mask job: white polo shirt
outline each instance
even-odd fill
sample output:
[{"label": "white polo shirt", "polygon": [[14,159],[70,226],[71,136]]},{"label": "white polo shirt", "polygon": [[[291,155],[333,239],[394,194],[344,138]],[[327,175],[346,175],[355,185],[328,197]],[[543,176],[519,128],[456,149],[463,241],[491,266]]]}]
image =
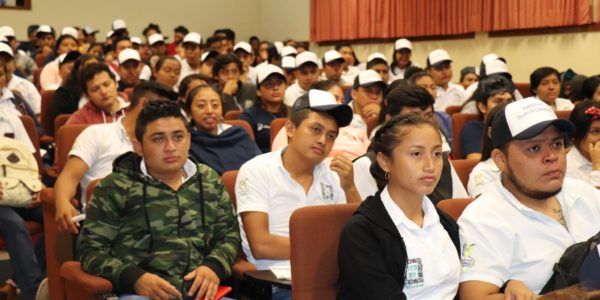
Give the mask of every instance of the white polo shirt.
[{"label": "white polo shirt", "polygon": [[10,112],[4,111],[0,109],[0,136],[5,137],[10,134],[14,135],[14,139],[23,143],[32,153],[37,152],[22,122],[18,116]]},{"label": "white polo shirt", "polygon": [[119,118],[118,122],[92,125],[86,128],[77,138],[68,156],[76,156],[84,161],[88,167],[88,169],[80,183],[83,192],[85,191],[90,181],[107,176],[112,173],[113,161],[119,156],[129,151],[133,151],[132,145],[122,125],[123,118]]},{"label": "white polo shirt", "polygon": [[[360,196],[363,201],[369,196],[374,195],[378,190],[376,181],[370,173],[371,161],[366,155],[357,159],[353,163],[354,182]],[[466,198],[468,195],[453,166],[450,163],[452,182],[452,198]]]},{"label": "white polo shirt", "polygon": [[297,209],[305,206],[346,203],[345,195],[340,185],[340,180],[336,173],[328,169],[322,161],[315,167],[313,173],[313,182],[307,195],[302,186],[295,181],[284,168],[282,160],[282,154],[287,148],[259,155],[242,165],[238,174],[235,187],[235,191],[237,203],[237,210],[242,240],[242,246],[249,262],[255,264],[258,270],[268,269],[273,266],[282,267],[290,267],[290,260],[256,260],[251,252],[240,215],[244,212],[254,211],[259,212],[264,212],[268,214],[269,232],[275,235],[289,237],[289,220],[292,213]]},{"label": "white polo shirt", "polygon": [[487,282],[500,287],[509,279],[516,279],[522,281],[535,293],[539,293],[552,274],[552,268],[568,247],[575,243],[587,240],[600,230],[600,192],[585,182],[569,178],[565,178],[561,192],[556,196],[561,206],[569,231],[553,219],[522,204],[498,181],[489,186],[483,194],[466,208],[459,219],[462,261],[461,282],[474,280]]},{"label": "white polo shirt", "polygon": [[592,170],[592,163],[583,156],[576,147],[572,146],[570,150],[567,155],[567,165],[566,176],[569,177],[585,181],[594,186],[600,186],[600,170]]},{"label": "white polo shirt", "polygon": [[436,86],[436,98],[434,104],[434,111],[441,111],[445,112],[446,107],[451,106],[462,105],[465,101],[465,92],[464,88],[460,85],[450,82],[448,85],[448,89],[446,90],[439,86]]},{"label": "white polo shirt", "polygon": [[405,243],[407,254],[407,262],[404,287],[403,291],[407,299],[453,299],[457,293],[460,276],[460,261],[455,247],[448,233],[440,222],[439,217],[432,202],[425,196],[422,201],[422,206],[424,214],[423,224],[421,228],[407,217],[399,207],[392,199],[386,186],[381,194],[381,199],[384,206]]},{"label": "white polo shirt", "polygon": [[469,175],[467,190],[470,197],[476,197],[483,193],[488,185],[501,179],[501,172],[496,165],[492,158],[488,158],[487,160],[478,163],[473,169]]},{"label": "white polo shirt", "polygon": [[18,76],[13,74],[10,81],[8,83],[8,88],[20,92],[24,99],[29,105],[35,114],[41,114],[41,96],[34,84],[29,81]]},{"label": "white polo shirt", "polygon": [[309,92],[301,88],[297,82],[295,82],[286,89],[284,97],[284,104],[289,107],[292,107],[295,101],[301,96]]},{"label": "white polo shirt", "polygon": [[17,116],[21,116],[22,115],[20,111],[16,107],[12,100],[14,98],[14,94],[7,88],[5,87],[1,89],[0,93],[0,110],[13,114]]}]

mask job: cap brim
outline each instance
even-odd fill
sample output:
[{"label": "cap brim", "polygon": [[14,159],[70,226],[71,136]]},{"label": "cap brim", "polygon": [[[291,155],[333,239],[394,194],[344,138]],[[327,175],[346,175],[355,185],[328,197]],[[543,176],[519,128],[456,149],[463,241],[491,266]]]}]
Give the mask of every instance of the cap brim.
[{"label": "cap brim", "polygon": [[440,66],[445,63],[451,63],[454,61],[450,60],[444,60],[440,61],[430,66],[433,67],[435,68]]},{"label": "cap brim", "polygon": [[345,61],[345,59],[341,57],[339,58],[338,58],[331,60],[326,63],[327,64],[336,63],[334,62],[344,63]]},{"label": "cap brim", "polygon": [[325,112],[333,116],[337,123],[338,127],[344,127],[350,124],[352,120],[353,116],[353,112],[349,105],[343,104],[332,104],[328,105],[324,105],[310,108],[312,110],[321,112]]},{"label": "cap brim", "polygon": [[285,83],[286,79],[285,75],[275,72],[273,72],[268,75],[259,83],[257,84],[259,85],[263,83],[265,81],[270,77],[274,76],[278,77],[284,81]]},{"label": "cap brim", "polygon": [[569,121],[564,119],[556,119],[552,120],[549,120],[538,123],[520,133],[513,138],[515,140],[524,140],[532,138],[540,134],[551,125],[555,126],[558,130],[564,133],[571,133],[576,130],[575,126]]}]

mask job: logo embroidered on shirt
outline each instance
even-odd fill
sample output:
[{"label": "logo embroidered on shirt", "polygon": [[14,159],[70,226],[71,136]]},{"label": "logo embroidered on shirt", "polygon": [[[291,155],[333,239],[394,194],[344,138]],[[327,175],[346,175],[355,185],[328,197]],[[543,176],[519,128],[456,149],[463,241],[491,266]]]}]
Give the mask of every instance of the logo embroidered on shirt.
[{"label": "logo embroidered on shirt", "polygon": [[468,243],[464,243],[461,252],[461,262],[463,270],[474,267],[476,263],[476,259],[472,257],[472,253],[473,249],[476,245],[477,244]]},{"label": "logo embroidered on shirt", "polygon": [[323,200],[333,200],[333,189],[332,185],[321,182],[321,184],[320,182],[322,196]]},{"label": "logo embroidered on shirt", "polygon": [[242,178],[242,180],[240,182],[240,190],[242,194],[247,194],[248,190],[247,185],[247,178]]},{"label": "logo embroidered on shirt", "polygon": [[405,283],[404,288],[409,289],[423,287],[424,285],[424,279],[422,259],[420,258],[412,258],[408,259],[406,269]]}]

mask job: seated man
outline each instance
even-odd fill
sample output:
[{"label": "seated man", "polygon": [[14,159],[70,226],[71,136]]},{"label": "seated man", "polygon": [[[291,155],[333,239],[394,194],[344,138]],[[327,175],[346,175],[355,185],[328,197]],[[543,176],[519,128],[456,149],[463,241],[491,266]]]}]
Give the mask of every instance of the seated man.
[{"label": "seated man", "polygon": [[60,231],[78,232],[77,226],[70,219],[77,214],[76,208],[71,205],[70,201],[76,194],[77,187],[80,183],[84,192],[89,182],[95,179],[104,177],[112,172],[112,163],[115,158],[124,153],[132,150],[132,142],[134,138],[135,124],[137,117],[144,103],[151,100],[168,97],[171,93],[163,86],[153,82],[143,82],[135,88],[132,96],[130,109],[126,116],[113,123],[92,125],[85,129],[77,138],[70,152],[69,157],[55,184],[56,223]]},{"label": "seated man", "polygon": [[70,116],[66,124],[94,124],[111,123],[116,122],[118,118],[125,115],[125,111],[129,106],[130,103],[121,98],[118,93],[118,85],[114,75],[106,64],[100,63],[98,64],[90,64],[84,67],[81,73],[80,83],[85,95],[89,100],[84,106]]},{"label": "seated man", "polygon": [[493,145],[492,158],[501,171],[502,180],[490,184],[477,200],[466,208],[459,220],[462,263],[462,272],[459,293],[462,299],[532,299],[533,294],[539,294],[553,273],[553,267],[568,246],[588,239],[600,230],[600,192],[585,182],[564,177],[566,169],[566,134],[576,129],[569,121],[557,118],[550,106],[536,98],[528,98],[508,104],[492,121],[491,137]]},{"label": "seated man", "polygon": [[139,52],[133,49],[125,49],[120,52],[118,57],[119,67],[118,67],[120,78],[118,82],[118,91],[121,92],[128,88],[134,88],[141,82],[140,75],[144,65],[139,54]]},{"label": "seated man", "polygon": [[[353,202],[359,202],[360,198],[354,186],[351,161],[343,155],[334,156],[329,169],[323,162],[331,150],[340,127],[347,126],[352,118],[352,111],[347,105],[337,104],[333,95],[325,91],[311,90],[306,95],[302,96],[294,103],[290,118],[285,125],[290,142],[288,146],[280,150],[260,155],[249,161],[242,166],[238,175],[235,188],[242,238],[242,247],[250,262],[256,265],[257,269],[262,270],[272,267],[290,267],[289,218],[294,210],[304,206]],[[273,297],[278,299],[291,297],[290,290],[274,290]]]},{"label": "seated man", "polygon": [[179,106],[171,100],[161,100],[147,103],[136,120],[134,151],[123,154],[114,161],[114,172],[100,181],[93,193],[87,212],[86,224],[82,232],[80,247],[82,266],[85,271],[109,279],[117,293],[132,293],[157,299],[188,298],[199,299],[213,299],[222,280],[230,276],[240,240],[237,221],[230,199],[217,173],[208,166],[194,163],[188,156],[190,137],[186,118],[181,114]]}]

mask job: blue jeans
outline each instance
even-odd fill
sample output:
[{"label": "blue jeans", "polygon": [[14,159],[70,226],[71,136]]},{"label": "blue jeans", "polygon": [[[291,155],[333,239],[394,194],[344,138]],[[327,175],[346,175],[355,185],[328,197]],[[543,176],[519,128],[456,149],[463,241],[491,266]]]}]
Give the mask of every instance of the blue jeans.
[{"label": "blue jeans", "polygon": [[[34,299],[40,282],[43,278],[42,268],[38,259],[42,259],[42,266],[45,261],[43,250],[43,237],[37,243],[35,252],[25,221],[33,221],[43,224],[43,213],[41,205],[33,209],[16,208],[5,206],[0,206],[0,234],[6,243],[8,254],[9,252],[11,266],[14,274],[14,280],[22,292],[25,299]],[[41,256],[36,258],[36,252]]]}]

